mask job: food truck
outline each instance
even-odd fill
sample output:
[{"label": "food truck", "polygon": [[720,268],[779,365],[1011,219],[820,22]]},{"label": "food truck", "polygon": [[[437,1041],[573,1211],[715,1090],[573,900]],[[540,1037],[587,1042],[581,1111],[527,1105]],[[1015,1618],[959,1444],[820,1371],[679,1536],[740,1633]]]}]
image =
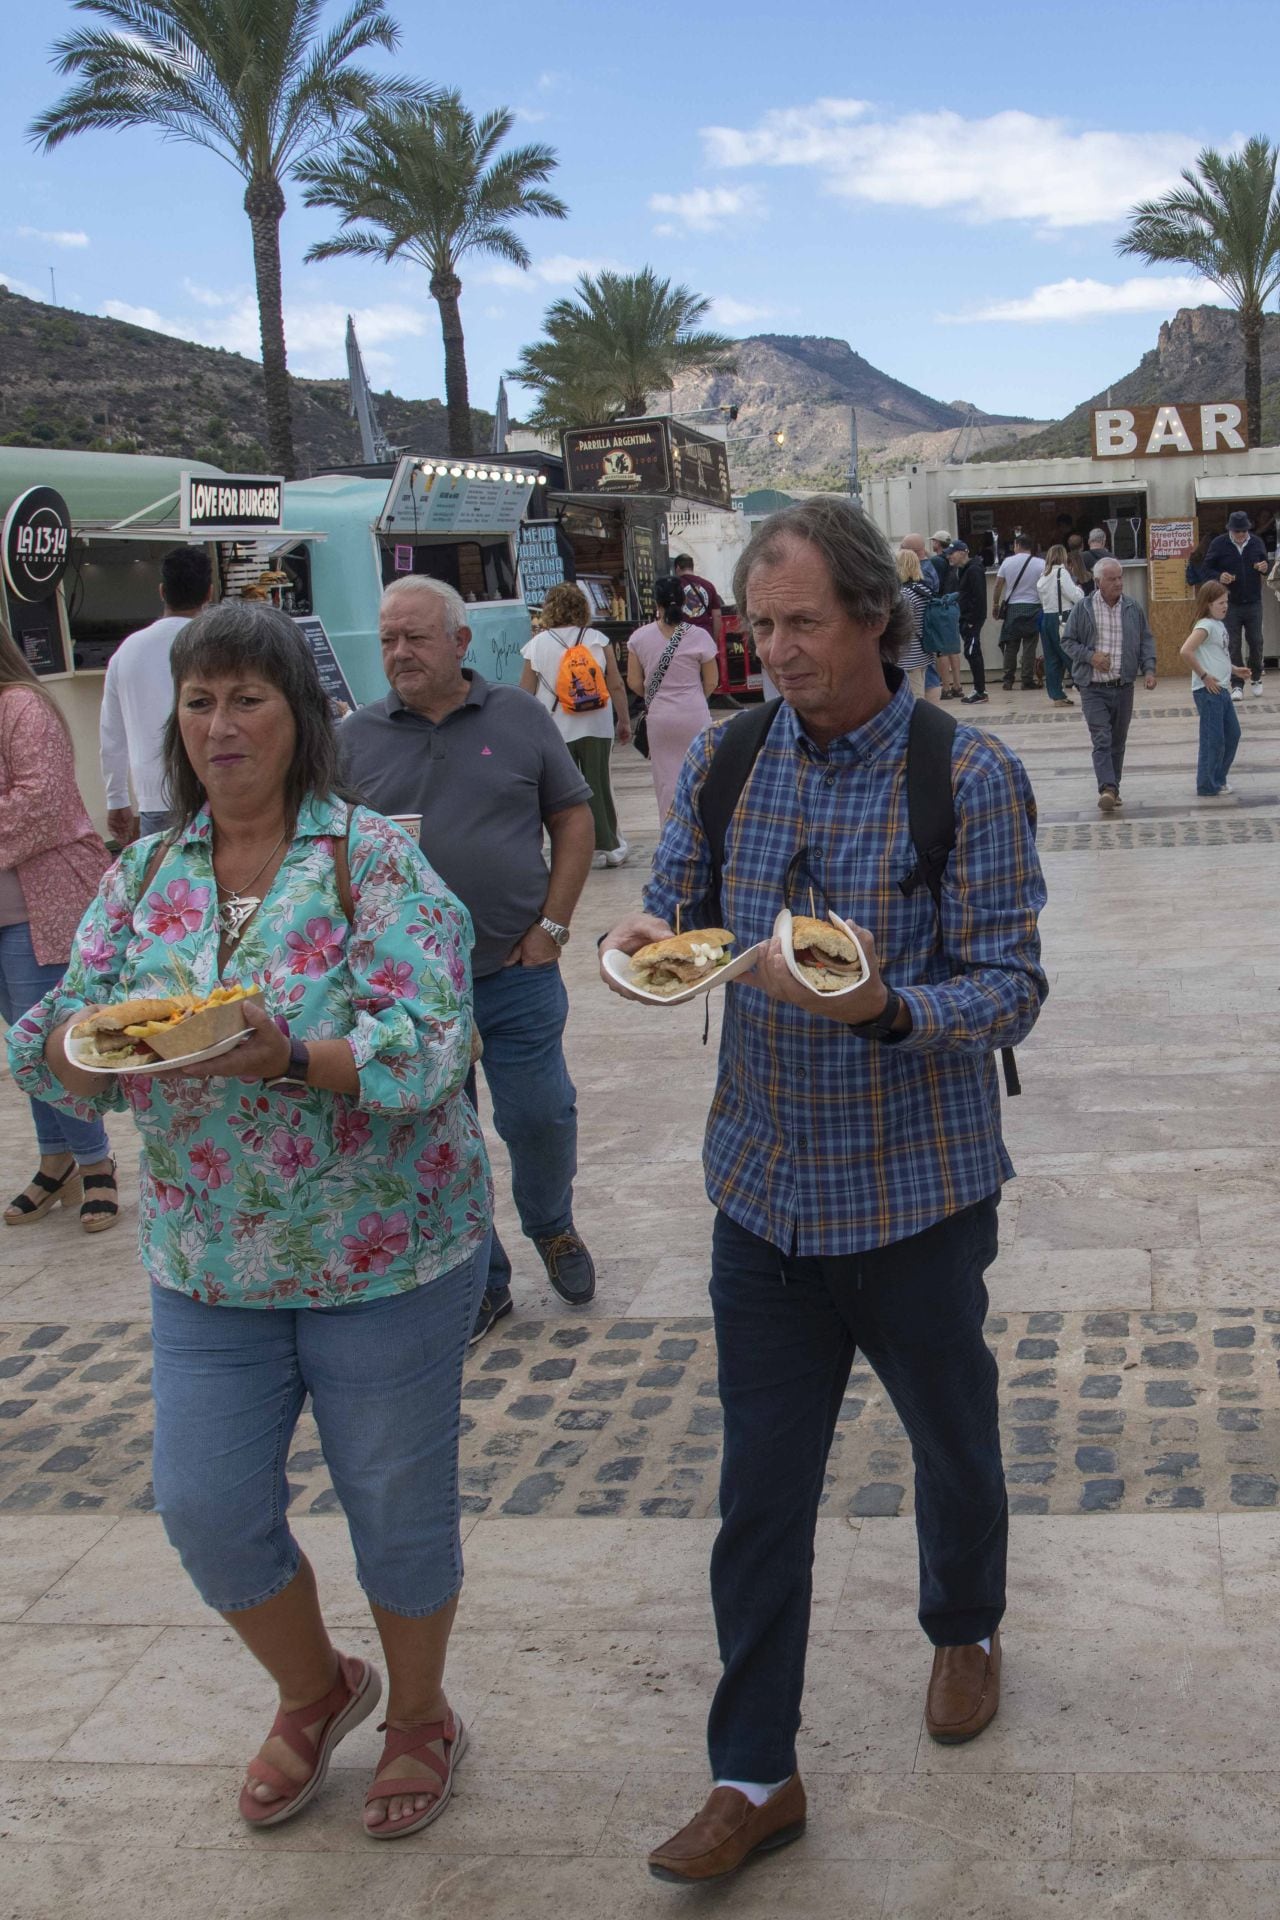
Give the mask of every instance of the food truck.
[{"label": "food truck", "polygon": [[[909,531],[928,537],[942,527],[951,528],[982,557],[990,574],[1010,550],[1017,532],[1029,533],[1039,554],[1075,531],[1087,541],[1091,529],[1102,528],[1124,572],[1124,591],[1147,607],[1161,673],[1183,673],[1177,653],[1188,632],[1194,591],[1185,584],[1185,563],[1203,537],[1224,531],[1230,511],[1244,509],[1274,556],[1280,493],[1280,447],[1248,448],[1243,403],[1225,399],[1094,410],[1089,456],[974,461],[952,466],[912,465],[902,472],[867,481],[866,509],[894,545]],[[1264,648],[1268,658],[1280,658],[1280,600],[1264,589]],[[999,624],[988,621],[983,649],[992,660]]]},{"label": "food truck", "polygon": [[98,718],[106,663],[126,635],[160,617],[159,572],[164,553],[181,541],[207,544],[214,564],[216,594],[249,590],[273,598],[298,614],[310,613],[300,568],[298,594],[279,574],[276,557],[285,548],[304,548],[319,536],[284,526],[282,480],[274,476],[228,475],[207,464],[171,458],[53,449],[0,447],[0,518],[3,522],[3,577],[0,581],[0,614],[35,672],[47,683],[71,730],[81,791],[98,826],[105,826],[105,804],[98,762]]}]

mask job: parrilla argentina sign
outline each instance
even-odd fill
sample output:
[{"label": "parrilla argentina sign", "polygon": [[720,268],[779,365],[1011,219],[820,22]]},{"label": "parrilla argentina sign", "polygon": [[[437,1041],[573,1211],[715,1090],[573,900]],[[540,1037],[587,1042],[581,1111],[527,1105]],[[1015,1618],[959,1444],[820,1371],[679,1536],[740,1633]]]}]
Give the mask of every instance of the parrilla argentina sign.
[{"label": "parrilla argentina sign", "polygon": [[283,524],[283,476],[235,475],[208,477],[183,474],[181,480],[180,525],[183,532],[198,532],[219,529],[259,530],[280,528]]}]

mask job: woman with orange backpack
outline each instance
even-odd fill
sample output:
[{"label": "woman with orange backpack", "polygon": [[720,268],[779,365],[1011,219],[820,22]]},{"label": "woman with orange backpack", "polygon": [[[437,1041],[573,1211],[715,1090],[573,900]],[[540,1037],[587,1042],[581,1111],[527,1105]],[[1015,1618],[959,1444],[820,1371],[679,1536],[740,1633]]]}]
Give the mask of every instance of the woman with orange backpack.
[{"label": "woman with orange backpack", "polygon": [[548,590],[541,612],[541,627],[522,650],[525,663],[519,685],[550,710],[572,756],[591,789],[596,836],[595,866],[623,866],[629,853],[628,843],[619,835],[610,779],[610,757],[613,738],[626,745],[633,737],[626,697],[614,654],[605,636],[590,627],[590,610],[585,596],[577,585],[561,582]]}]

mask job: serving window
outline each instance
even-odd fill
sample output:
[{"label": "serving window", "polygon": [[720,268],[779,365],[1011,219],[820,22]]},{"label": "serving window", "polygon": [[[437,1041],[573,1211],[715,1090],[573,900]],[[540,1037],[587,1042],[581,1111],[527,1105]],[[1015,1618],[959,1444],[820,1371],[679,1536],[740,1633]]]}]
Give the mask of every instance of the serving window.
[{"label": "serving window", "polygon": [[958,534],[990,569],[1012,552],[1017,535],[1029,534],[1034,551],[1042,555],[1054,544],[1066,545],[1074,533],[1086,544],[1090,532],[1098,527],[1107,532],[1109,550],[1120,560],[1146,559],[1146,491],[1051,496],[1047,494],[1005,495],[955,501]]}]

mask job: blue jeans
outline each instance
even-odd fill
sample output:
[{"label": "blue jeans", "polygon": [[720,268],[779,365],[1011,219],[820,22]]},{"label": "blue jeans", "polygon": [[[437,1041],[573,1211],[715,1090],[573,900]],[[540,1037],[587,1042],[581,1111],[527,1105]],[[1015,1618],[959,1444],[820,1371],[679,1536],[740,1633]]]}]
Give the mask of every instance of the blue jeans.
[{"label": "blue jeans", "polygon": [[[66,969],[62,964],[41,964],[36,960],[28,922],[0,928],[0,1015],[9,1026],[59,983]],[[107,1135],[101,1119],[86,1121],[61,1113],[44,1101],[32,1098],[30,1102],[40,1154],[60,1157],[70,1152],[82,1167],[104,1159],[110,1154]]]},{"label": "blue jeans", "polygon": [[971,1644],[993,1633],[1004,1612],[1008,1520],[997,1415],[997,1367],[982,1334],[988,1299],[983,1277],[997,1250],[997,1199],[994,1195],[903,1241],[859,1255],[826,1258],[789,1256],[719,1213],[714,1226],[711,1289],[725,1425],[720,1490],[721,1526],[711,1557],[711,1587],[723,1672],[711,1709],[708,1732],[712,1777],[768,1782],[788,1777],[795,1767],[811,1602],[815,1525],[823,1493],[827,1458],[857,1349],[875,1371],[910,1437],[914,1457],[921,1625],[935,1645]]},{"label": "blue jeans", "polygon": [[173,812],[167,811],[142,811],[139,816],[139,824],[140,838],[169,831],[174,823]]},{"label": "blue jeans", "polygon": [[1196,784],[1197,794],[1204,796],[1214,795],[1222,789],[1237,752],[1241,735],[1241,727],[1229,689],[1225,686],[1215,695],[1202,686],[1194,689],[1193,697],[1199,716],[1199,741]]},{"label": "blue jeans", "polygon": [[1070,661],[1060,643],[1060,616],[1056,613],[1046,613],[1042,615],[1041,635],[1045,668],[1045,691],[1050,700],[1061,701],[1066,697],[1063,676],[1070,673]]},{"label": "blue jeans", "polygon": [[1244,665],[1244,650],[1247,645],[1249,670],[1254,683],[1262,680],[1264,671],[1263,606],[1261,596],[1257,600],[1245,606],[1228,604],[1225,622],[1230,657],[1233,664]]},{"label": "blue jeans", "polygon": [[[475,1022],[483,1043],[482,1063],[493,1104],[494,1125],[510,1154],[513,1196],[523,1232],[530,1238],[546,1238],[572,1226],[573,1182],[577,1164],[577,1096],[565,1062],[562,1043],[569,1002],[558,964],[533,967],[513,966],[474,981]],[[487,1283],[491,1293],[505,1294],[510,1288],[511,1262],[494,1230]],[[476,1089],[474,1067],[466,1087],[474,1105]]]},{"label": "blue jeans", "polygon": [[325,1459],[348,1521],[360,1582],[371,1601],[388,1611],[415,1618],[435,1612],[457,1593],[462,1579],[457,1466],[463,1364],[487,1265],[487,1241],[453,1271],[401,1294],[332,1308],[259,1309],[209,1305],[175,1290],[152,1284],[155,1497],[170,1542],[207,1605],[225,1613],[259,1606],[283,1590],[299,1570],[300,1551],[288,1525],[287,1458],[304,1399],[309,1393]]}]

